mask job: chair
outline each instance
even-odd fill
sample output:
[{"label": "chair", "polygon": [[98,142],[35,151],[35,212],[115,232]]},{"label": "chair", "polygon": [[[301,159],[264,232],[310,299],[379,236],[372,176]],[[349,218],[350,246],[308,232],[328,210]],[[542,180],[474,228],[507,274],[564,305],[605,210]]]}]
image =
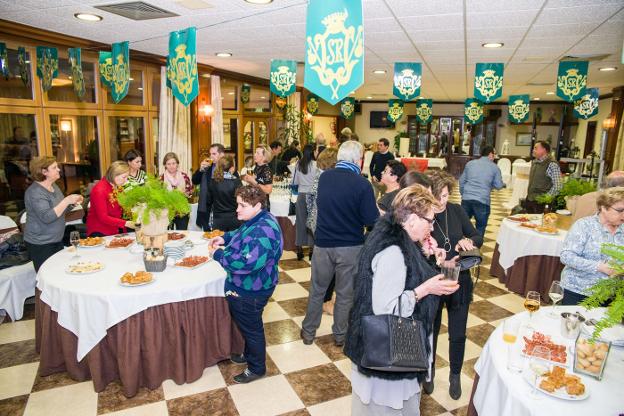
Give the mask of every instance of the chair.
[{"label": "chair", "polygon": [[523,159],[517,159],[512,163],[512,167],[511,176],[512,174],[511,181],[511,188],[513,189],[515,186],[515,182],[517,175],[517,170],[518,166],[524,165],[531,162],[527,162]]},{"label": "chair", "polygon": [[511,184],[511,169],[512,165],[510,160],[506,158],[503,158],[498,160],[498,166],[501,171],[502,177],[502,179],[505,185],[509,188]]}]

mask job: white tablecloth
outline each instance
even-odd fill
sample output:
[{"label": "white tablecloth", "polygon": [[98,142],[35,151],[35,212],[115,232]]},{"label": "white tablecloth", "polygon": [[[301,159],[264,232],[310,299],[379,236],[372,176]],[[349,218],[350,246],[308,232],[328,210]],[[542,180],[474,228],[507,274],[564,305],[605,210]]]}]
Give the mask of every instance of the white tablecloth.
[{"label": "white tablecloth", "polygon": [[428,168],[437,168],[441,170],[443,170],[447,165],[446,160],[443,158],[427,158],[428,162]]},{"label": "white tablecloth", "polygon": [[[214,261],[193,270],[189,270],[170,266],[163,272],[154,274],[156,282],[144,286],[126,287],[119,285],[119,279],[124,273],[145,270],[141,254],[133,254],[127,249],[107,249],[103,247],[93,248],[80,248],[81,261],[102,261],[105,265],[105,269],[99,273],[77,276],[64,273],[67,265],[76,261],[71,259],[74,254],[66,249],[54,255],[43,264],[37,276],[37,288],[41,290],[41,300],[58,313],[58,324],[76,335],[78,339],[77,360],[80,361],[106,334],[107,329],[135,314],[153,306],[205,297],[224,297],[223,289],[226,274],[222,267]],[[197,245],[185,254],[207,255],[207,244]],[[191,232],[191,241],[201,241],[201,232]]]},{"label": "white tablecloth", "polygon": [[517,259],[524,256],[537,255],[559,257],[567,231],[559,230],[559,234],[555,235],[549,235],[541,234],[531,229],[520,226],[520,223],[504,219],[501,223],[497,237],[498,249],[500,254],[499,263],[506,273],[508,268],[512,266]]},{"label": "white tablecloth", "polygon": [[195,231],[202,231],[202,229],[196,225],[197,216],[198,204],[199,203],[194,203],[192,204],[191,205],[191,209],[188,230]]},{"label": "white tablecloth", "polygon": [[510,209],[517,205],[520,199],[525,198],[527,195],[529,179],[528,178],[530,171],[531,163],[527,163],[523,164],[513,165],[512,180],[512,187],[513,189],[511,198],[503,206]]},{"label": "white tablecloth", "polygon": [[[507,346],[502,339],[502,323],[491,335],[483,349],[475,367],[479,380],[473,399],[474,406],[480,416],[541,416],[545,415],[556,416],[560,415],[571,416],[577,415],[582,416],[617,415],[624,410],[624,399],[622,393],[622,384],[624,372],[624,349],[612,346],[607,362],[603,379],[599,381],[588,376],[579,375],[591,395],[583,401],[569,401],[550,397],[539,392],[540,400],[532,399],[530,395],[531,385],[523,379],[523,375],[510,372],[507,368]],[[540,310],[533,318],[536,330],[548,335],[554,336],[555,342],[560,343],[565,339],[560,336],[560,319],[550,319],[545,315],[551,311],[549,307]],[[520,336],[513,348],[513,354],[519,354],[523,342]],[[528,321],[527,311],[509,318]],[[581,312],[586,316],[595,317],[600,315],[602,311],[595,310],[590,312]],[[584,309],[574,306],[572,307],[559,307],[559,311],[575,311]],[[569,363],[573,363],[573,352],[568,350]],[[574,345],[574,340],[566,340],[567,345]],[[566,371],[572,372],[571,365]]]},{"label": "white tablecloth", "polygon": [[289,216],[290,197],[288,194],[282,195],[275,195],[271,194],[269,200],[270,198],[270,212],[276,217],[288,217],[293,225],[295,224],[296,220],[296,216]]},{"label": "white tablecloth", "polygon": [[14,322],[23,318],[23,311],[24,303],[26,299],[35,295],[36,275],[32,261],[25,264],[0,270],[0,310],[4,309]]}]

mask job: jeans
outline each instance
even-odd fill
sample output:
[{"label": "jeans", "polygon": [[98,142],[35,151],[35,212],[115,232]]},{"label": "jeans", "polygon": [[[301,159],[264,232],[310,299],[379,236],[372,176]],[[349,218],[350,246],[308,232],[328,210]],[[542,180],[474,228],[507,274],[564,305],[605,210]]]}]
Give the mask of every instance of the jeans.
[{"label": "jeans", "polygon": [[462,200],[461,205],[470,220],[474,216],[476,223],[476,228],[483,238],[490,213],[490,205],[484,204],[478,201],[472,200]]},{"label": "jeans", "polygon": [[43,244],[39,245],[26,242],[26,248],[30,258],[33,262],[33,265],[36,272],[38,272],[42,264],[50,257],[64,248],[62,242]]},{"label": "jeans", "polygon": [[587,296],[565,289],[564,289],[564,296],[561,304],[564,305],[577,305],[585,299],[587,298]]},{"label": "jeans", "polygon": [[237,292],[238,296],[235,296],[232,292],[228,291],[225,295],[229,305],[230,314],[237,325],[245,341],[244,354],[246,360],[248,369],[254,374],[262,376],[266,373],[266,347],[265,336],[262,318],[263,311],[272,293],[260,295],[255,295],[241,294]]}]

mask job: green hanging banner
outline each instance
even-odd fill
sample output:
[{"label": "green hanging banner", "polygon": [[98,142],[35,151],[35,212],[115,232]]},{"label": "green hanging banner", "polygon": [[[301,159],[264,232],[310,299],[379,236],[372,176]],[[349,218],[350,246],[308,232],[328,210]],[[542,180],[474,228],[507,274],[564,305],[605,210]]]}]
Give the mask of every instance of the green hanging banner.
[{"label": "green hanging banner", "polygon": [[81,100],[85,93],[85,89],[84,78],[82,70],[81,61],[81,48],[69,48],[68,51],[69,61],[71,65],[72,75],[72,82],[74,91]]},{"label": "green hanging banner", "polygon": [[482,122],[483,118],[483,104],[479,101],[473,98],[465,99],[464,116],[464,120],[469,124],[473,125]]},{"label": "green hanging banner", "polygon": [[393,95],[394,95],[405,102],[408,102],[419,96],[422,83],[422,63],[400,63],[398,62],[394,64]]},{"label": "green hanging banner", "polygon": [[388,119],[393,123],[397,121],[402,117],[404,109],[404,104],[402,100],[394,99],[390,99],[388,102]]},{"label": "green hanging banner", "polygon": [[355,112],[355,99],[351,97],[346,97],[348,98],[343,99],[340,106],[341,114],[341,116],[345,119],[350,119],[354,116]]},{"label": "green hanging banner", "polygon": [[582,98],[574,102],[574,117],[586,120],[598,114],[599,108],[599,88],[586,88],[585,93]]},{"label": "green hanging banner", "polygon": [[24,47],[18,47],[18,63],[20,75],[22,83],[26,86],[30,86],[30,72],[29,63],[27,63],[26,51]]},{"label": "green hanging banner", "polygon": [[274,94],[281,97],[287,97],[293,94],[296,90],[297,63],[293,60],[283,60],[271,59],[270,80],[270,91]]},{"label": "green hanging banner", "polygon": [[417,119],[420,124],[425,125],[431,122],[433,113],[432,111],[433,101],[432,99],[420,99],[416,101],[416,113]]},{"label": "green hanging banner", "polygon": [[184,30],[171,32],[169,39],[169,53],[167,61],[167,78],[170,83],[173,95],[186,107],[198,96],[199,90],[198,72],[196,58],[196,27],[191,27]]},{"label": "green hanging banner", "polygon": [[0,43],[0,74],[5,77],[6,80],[8,80],[10,76],[8,56],[8,50],[5,43]]},{"label": "green hanging banner", "polygon": [[112,92],[113,67],[112,62],[112,57],[111,52],[105,52],[99,51],[99,62],[98,67],[101,81],[105,88]]},{"label": "green hanging banner", "polygon": [[364,44],[362,8],[362,0],[312,0],[308,2],[306,22],[306,42],[304,84],[306,89],[316,94],[329,103],[335,105],[362,85],[364,81]]},{"label": "green hanging banner", "polygon": [[249,102],[250,98],[251,85],[244,84],[241,88],[241,98],[240,96],[241,102],[245,104]]},{"label": "green hanging banner", "polygon": [[588,61],[561,61],[558,68],[557,85],[557,89],[556,94],[565,101],[572,102],[581,98],[585,93],[587,81],[588,65]]},{"label": "green hanging banner", "polygon": [[489,103],[501,97],[503,88],[503,80],[504,64],[500,63],[476,63],[475,75],[474,94],[475,98],[484,103]]},{"label": "green hanging banner", "polygon": [[306,107],[308,112],[313,115],[317,113],[319,109],[320,99],[317,95],[310,93],[307,97]]},{"label": "green hanging banner", "polygon": [[111,97],[115,103],[119,103],[128,93],[130,81],[129,47],[128,41],[121,42],[112,44],[112,51],[111,53],[112,57],[113,69]]},{"label": "green hanging banner", "polygon": [[529,119],[530,107],[530,95],[510,95],[508,101],[508,119],[511,123],[518,124],[524,122]]},{"label": "green hanging banner", "polygon": [[52,80],[58,76],[58,52],[56,48],[37,46],[36,50],[37,56],[37,74],[41,80],[42,86],[45,93],[52,87]]}]

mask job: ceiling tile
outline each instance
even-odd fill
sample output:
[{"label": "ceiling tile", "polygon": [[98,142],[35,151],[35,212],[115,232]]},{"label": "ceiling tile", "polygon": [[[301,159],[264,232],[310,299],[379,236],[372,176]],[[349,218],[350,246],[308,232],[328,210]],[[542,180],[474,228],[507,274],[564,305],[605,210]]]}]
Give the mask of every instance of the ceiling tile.
[{"label": "ceiling tile", "polygon": [[473,13],[469,13],[467,16],[467,26],[468,30],[479,29],[489,29],[497,27],[528,27],[537,14],[537,10],[518,10],[520,11],[509,12]]},{"label": "ceiling tile", "polygon": [[399,15],[399,19],[402,25],[406,27],[410,27],[418,28],[418,30],[434,30],[445,29],[451,27],[457,27],[459,28],[463,27],[463,18],[462,14],[458,13],[456,14],[448,14],[406,17],[403,15]]},{"label": "ceiling tile", "polygon": [[602,22],[620,10],[622,7],[621,1],[619,4],[609,3],[597,6],[569,7],[554,9],[546,9],[541,13],[536,22],[536,25],[549,24],[582,24],[592,22]]}]

